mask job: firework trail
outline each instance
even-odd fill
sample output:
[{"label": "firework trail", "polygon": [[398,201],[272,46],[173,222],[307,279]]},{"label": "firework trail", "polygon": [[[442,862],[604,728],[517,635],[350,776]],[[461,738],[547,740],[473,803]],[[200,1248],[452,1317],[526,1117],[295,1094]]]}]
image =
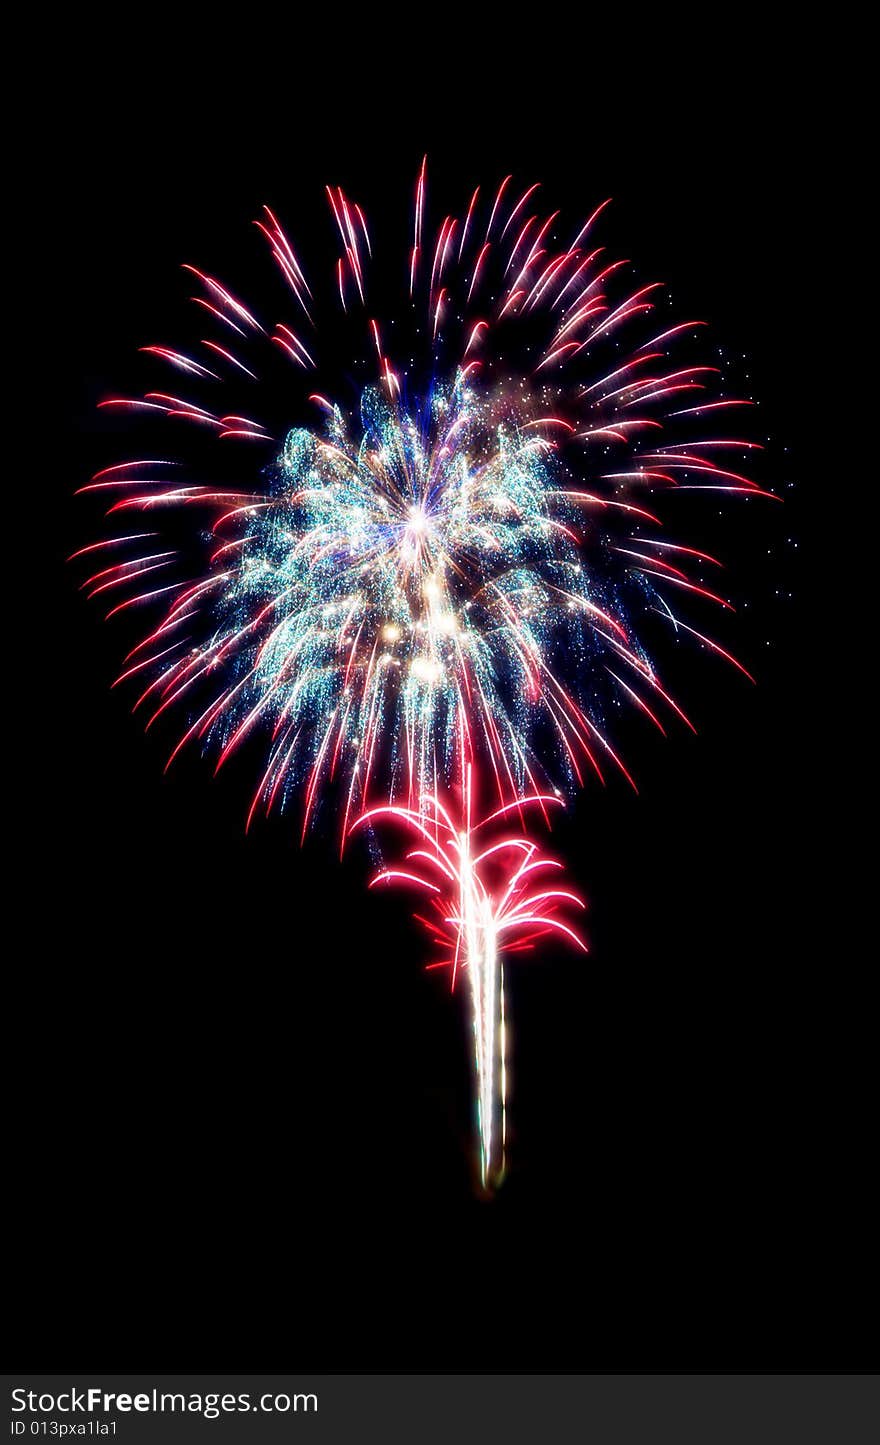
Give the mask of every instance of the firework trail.
[{"label": "firework trail", "polygon": [[[150,627],[129,653],[119,681],[141,682],[135,705],[150,727],[172,709],[185,719],[168,764],[188,745],[215,752],[218,768],[253,736],[264,746],[249,818],[300,799],[303,835],[322,804],[339,811],[341,844],[356,827],[413,829],[422,842],[406,866],[377,875],[429,893],[436,915],[426,926],[444,950],[452,985],[466,973],[473,1025],[482,1181],[496,1181],[504,1169],[504,999],[502,957],[549,931],[583,943],[558,910],[577,895],[538,884],[534,875],[556,866],[525,833],[526,812],[548,811],[592,772],[627,771],[608,734],[605,714],[623,699],[663,732],[669,718],[693,726],[661,680],[646,641],[661,619],[676,635],[746,671],[732,654],[679,613],[682,605],[731,607],[707,576],[720,562],[663,534],[658,508],[665,497],[692,491],[768,496],[730,459],[756,449],[725,426],[749,400],[723,394],[718,369],[691,358],[701,321],[659,323],[660,284],[626,285],[626,262],[610,260],[593,236],[607,201],[569,236],[555,211],[545,215],[536,184],[517,191],[510,177],[428,231],[425,165],[416,183],[412,239],[388,313],[373,279],[373,243],[363,209],[338,187],[326,190],[338,249],[334,267],[312,283],[278,218],[268,208],[257,223],[279,274],[284,321],[262,320],[216,276],[185,266],[210,334],[185,351],[160,343],[142,347],[151,362],[178,374],[173,387],[100,403],[190,428],[217,443],[199,474],[185,458],[135,459],[102,470],[83,490],[107,497],[121,533],[76,553],[95,565],[83,587],[114,615],[152,607]],[[322,378],[338,363],[340,315],[355,363],[369,358],[370,379],[333,400]],[[287,367],[281,430],[260,409],[282,391],[270,378]]]},{"label": "firework trail", "polygon": [[364,813],[354,827],[377,821],[398,822],[415,835],[419,846],[408,851],[401,868],[384,868],[374,876],[371,886],[384,882],[402,883],[426,893],[433,917],[416,914],[441,956],[427,968],[449,970],[453,989],[460,969],[467,968],[472,1020],[481,1181],[484,1187],[500,1183],[506,1139],[506,1068],[505,1003],[502,955],[530,950],[539,938],[556,932],[583,949],[583,939],[559,914],[564,905],[582,909],[583,901],[570,890],[547,883],[547,872],[563,866],[540,852],[538,845],[520,832],[485,835],[513,812],[521,816],[527,807],[560,804],[558,797],[525,796],[478,822],[472,816],[472,779],[469,767],[465,784],[464,813],[457,820],[435,796],[420,797],[417,809],[383,804]]}]

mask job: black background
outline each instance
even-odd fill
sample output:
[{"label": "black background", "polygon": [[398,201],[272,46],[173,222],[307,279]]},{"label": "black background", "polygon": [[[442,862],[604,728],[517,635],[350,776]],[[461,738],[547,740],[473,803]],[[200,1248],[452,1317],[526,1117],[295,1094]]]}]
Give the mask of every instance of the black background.
[{"label": "black background", "polygon": [[[815,707],[815,606],[806,576],[815,500],[814,295],[820,258],[836,240],[816,175],[816,101],[796,63],[744,33],[595,37],[583,27],[458,40],[450,15],[430,42],[385,24],[342,67],[335,36],[249,27],[247,47],[228,33],[182,51],[174,25],[58,37],[35,100],[48,124],[31,140],[33,302],[42,350],[31,384],[42,396],[20,552],[27,568],[27,666],[20,690],[27,722],[21,935],[12,968],[14,1242],[23,1273],[16,1355],[31,1368],[310,1369],[857,1369],[867,1353],[859,1324],[868,1138],[857,958],[823,928],[831,886],[818,818],[827,740]],[[435,222],[482,181],[537,178],[571,217],[615,196],[602,241],[672,287],[677,317],[706,316],[762,401],[751,435],[770,442],[763,475],[785,498],[785,509],[731,513],[720,542],[742,610],[734,648],[757,673],[757,688],[698,653],[677,688],[700,730],[657,743],[640,727],[625,735],[641,794],[616,779],[588,787],[553,840],[590,902],[588,959],[557,950],[515,968],[512,1176],[491,1205],[473,1195],[467,1061],[460,1003],[418,965],[424,946],[398,898],[365,893],[363,855],[338,863],[329,826],[300,850],[292,816],[242,831],[250,778],[245,768],[217,778],[194,757],[163,779],[164,738],[145,738],[119,690],[110,693],[124,637],[87,608],[64,557],[95,536],[95,511],[70,495],[94,469],[126,455],[124,432],[93,407],[135,373],[136,346],[185,334],[185,259],[218,272],[245,296],[262,256],[250,222],[267,200],[312,255],[329,236],[321,187],[330,179],[353,192],[388,245],[405,241],[413,179],[427,149]]]}]

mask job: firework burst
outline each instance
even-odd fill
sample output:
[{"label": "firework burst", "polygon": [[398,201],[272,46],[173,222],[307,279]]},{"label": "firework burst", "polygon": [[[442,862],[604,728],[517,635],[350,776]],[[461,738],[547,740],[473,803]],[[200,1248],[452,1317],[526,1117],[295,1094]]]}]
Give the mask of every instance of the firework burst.
[{"label": "firework burst", "polygon": [[[392,310],[381,324],[372,275],[373,244],[363,209],[339,189],[327,189],[339,250],[332,273],[311,283],[282,225],[270,210],[258,222],[284,286],[284,319],[268,324],[213,275],[188,265],[197,304],[212,330],[194,349],[151,343],[143,352],[181,377],[174,389],[108,399],[101,405],[184,423],[237,453],[235,482],[191,477],[185,457],[125,462],[102,471],[84,490],[107,495],[122,532],[79,553],[98,563],[84,585],[114,615],[153,605],[157,615],[128,656],[120,680],[142,681],[135,704],[152,724],[172,710],[186,719],[170,760],[187,744],[214,750],[218,767],[253,734],[266,742],[250,816],[300,798],[304,832],[331,786],[342,789],[341,840],[356,826],[398,823],[422,835],[421,868],[383,869],[378,877],[423,889],[436,903],[431,936],[445,948],[451,981],[467,975],[473,1024],[482,1180],[488,1184],[504,1167],[503,955],[551,930],[581,942],[558,910],[577,895],[535,884],[535,875],[550,867],[523,829],[525,809],[548,808],[608,763],[627,773],[604,724],[612,699],[629,702],[663,732],[669,717],[692,726],[661,680],[645,639],[649,616],[746,672],[729,651],[680,614],[681,605],[731,607],[707,576],[721,565],[704,551],[667,538],[658,512],[665,495],[689,491],[768,496],[731,461],[755,445],[716,427],[750,401],[720,391],[720,373],[691,356],[702,322],[652,323],[661,287],[625,284],[626,263],[610,260],[592,238],[604,205],[567,239],[557,212],[542,214],[536,185],[517,192],[510,177],[428,232],[424,165],[416,185],[413,231]],[[329,306],[342,311],[358,362],[369,356],[373,378],[333,399],[318,388],[328,364],[321,321]],[[280,360],[291,370],[314,421],[275,431],[236,398],[272,393],[260,377]],[[500,816],[519,829],[483,847],[476,835]]]}]

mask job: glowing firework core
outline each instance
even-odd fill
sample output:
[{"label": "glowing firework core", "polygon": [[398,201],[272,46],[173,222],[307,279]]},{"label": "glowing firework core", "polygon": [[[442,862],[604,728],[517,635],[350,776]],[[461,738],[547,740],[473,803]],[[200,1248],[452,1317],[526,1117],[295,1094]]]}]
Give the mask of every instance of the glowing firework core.
[{"label": "glowing firework core", "polygon": [[[324,435],[303,429],[291,431],[277,465],[272,491],[260,510],[242,509],[236,568],[230,571],[227,551],[219,555],[215,647],[234,649],[250,718],[269,717],[321,774],[337,765],[350,779],[350,799],[367,797],[367,785],[380,767],[385,788],[436,789],[448,776],[461,776],[465,761],[482,752],[519,792],[532,776],[529,737],[535,721],[548,702],[541,680],[561,628],[584,651],[583,617],[594,611],[573,535],[559,519],[566,500],[555,483],[549,446],[512,411],[459,380],[450,395],[436,390],[422,416],[411,416],[373,390],[364,393],[357,439],[337,408]],[[265,787],[272,789],[276,777],[270,766]],[[250,626],[255,615],[264,619],[259,632]],[[285,748],[275,761],[286,768]]]}]

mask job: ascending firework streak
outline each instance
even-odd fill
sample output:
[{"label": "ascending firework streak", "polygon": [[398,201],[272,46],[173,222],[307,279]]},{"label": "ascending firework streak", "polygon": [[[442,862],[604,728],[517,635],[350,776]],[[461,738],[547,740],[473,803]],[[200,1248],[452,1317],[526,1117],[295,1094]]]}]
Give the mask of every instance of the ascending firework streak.
[{"label": "ascending firework streak", "polygon": [[[533,185],[517,196],[509,178],[427,236],[425,165],[417,181],[413,239],[394,317],[380,325],[371,272],[372,243],[363,210],[338,188],[327,190],[340,247],[331,286],[314,288],[278,219],[268,208],[258,223],[286,287],[288,318],[270,327],[212,274],[187,266],[212,333],[189,351],[153,344],[142,350],[185,377],[185,395],[157,390],[100,404],[185,424],[229,447],[257,449],[257,465],[236,465],[232,482],[202,481],[180,459],[134,460],[102,470],[84,490],[111,496],[110,514],[139,519],[121,535],[81,549],[97,566],[83,586],[111,603],[107,616],[155,603],[159,617],[131,651],[119,681],[140,677],[148,728],[173,707],[186,709],[187,722],[168,763],[189,743],[217,751],[217,768],[254,734],[267,740],[249,818],[301,797],[303,834],[323,802],[339,806],[342,844],[355,827],[398,823],[422,835],[417,868],[383,869],[378,878],[423,889],[437,904],[431,935],[447,948],[452,984],[467,973],[474,1031],[482,1180],[491,1184],[503,1170],[504,999],[502,957],[550,930],[581,941],[557,913],[575,894],[535,886],[535,874],[554,865],[525,834],[525,810],[549,808],[609,761],[630,777],[607,736],[604,715],[619,699],[631,702],[664,732],[664,711],[693,726],[660,681],[642,633],[659,622],[746,672],[730,652],[678,614],[677,601],[731,605],[703,579],[717,559],[661,536],[654,496],[698,491],[769,496],[729,461],[756,444],[702,429],[750,401],[717,392],[718,368],[668,357],[672,345],[689,345],[701,322],[657,326],[620,348],[658,304],[655,284],[614,292],[625,270],[591,242],[601,205],[569,242],[558,240],[559,213],[541,216]],[[318,390],[310,373],[328,372],[348,345],[356,365],[371,357],[374,376],[347,405]],[[253,414],[255,396],[267,412],[283,398],[282,436]],[[271,380],[281,364],[304,382],[296,399]],[[184,518],[160,534],[151,521],[171,507]],[[315,322],[330,303],[343,313],[323,332]],[[478,842],[501,819],[516,832]],[[307,407],[320,422],[289,425]]]},{"label": "ascending firework streak", "polygon": [[384,805],[368,810],[355,824],[398,820],[416,835],[420,846],[407,853],[404,868],[383,868],[371,882],[401,882],[427,893],[434,918],[417,915],[443,956],[427,967],[449,969],[453,989],[459,970],[467,969],[473,1031],[481,1183],[486,1187],[501,1182],[506,1138],[506,1068],[505,1001],[502,955],[530,949],[538,938],[556,932],[584,949],[580,936],[556,914],[566,903],[582,909],[583,902],[572,891],[548,883],[546,872],[562,868],[559,862],[541,854],[537,844],[519,832],[477,842],[484,830],[532,806],[560,805],[556,796],[524,796],[475,824],[472,817],[472,783],[470,766],[465,783],[464,812],[458,824],[435,796],[420,797],[418,809]]}]

